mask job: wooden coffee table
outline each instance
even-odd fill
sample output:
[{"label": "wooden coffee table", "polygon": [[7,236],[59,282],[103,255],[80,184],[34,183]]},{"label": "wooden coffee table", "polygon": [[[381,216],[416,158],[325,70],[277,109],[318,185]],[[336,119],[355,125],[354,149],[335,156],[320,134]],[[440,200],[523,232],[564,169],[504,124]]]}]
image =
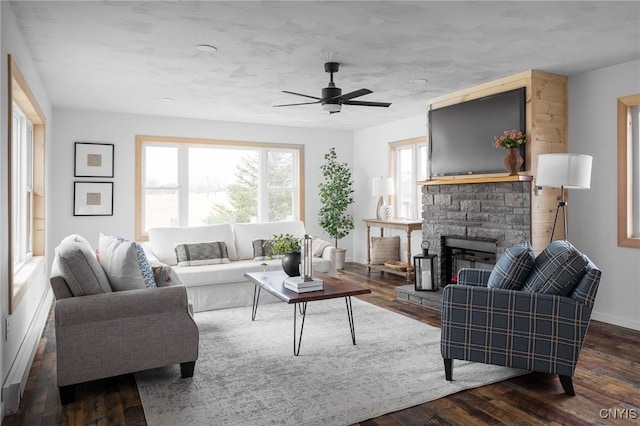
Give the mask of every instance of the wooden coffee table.
[{"label": "wooden coffee table", "polygon": [[[371,290],[365,287],[320,274],[315,274],[314,277],[324,281],[324,289],[320,291],[297,293],[284,287],[284,280],[288,277],[284,271],[270,271],[264,272],[245,273],[244,277],[255,284],[252,314],[252,321],[255,320],[259,301],[260,291],[263,289],[286,303],[294,305],[293,338],[293,351],[295,356],[299,355],[306,312],[308,302],[345,297],[348,317],[353,346],[356,344],[354,321],[351,300],[351,296],[371,293]],[[301,323],[299,337],[297,330],[297,318],[299,313],[301,317]]]}]

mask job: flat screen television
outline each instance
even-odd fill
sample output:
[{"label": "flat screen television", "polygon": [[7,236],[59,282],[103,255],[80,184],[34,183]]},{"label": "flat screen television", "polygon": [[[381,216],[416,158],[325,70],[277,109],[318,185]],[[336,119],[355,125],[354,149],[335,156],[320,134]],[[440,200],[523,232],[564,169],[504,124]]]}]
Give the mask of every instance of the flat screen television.
[{"label": "flat screen television", "polygon": [[[493,148],[494,136],[501,136],[505,130],[517,129],[525,133],[525,88],[517,89],[429,111],[429,161],[431,177],[454,175],[465,175],[502,172],[506,170],[503,161],[506,154],[504,149]],[[524,146],[520,146],[520,154],[524,157]]]}]

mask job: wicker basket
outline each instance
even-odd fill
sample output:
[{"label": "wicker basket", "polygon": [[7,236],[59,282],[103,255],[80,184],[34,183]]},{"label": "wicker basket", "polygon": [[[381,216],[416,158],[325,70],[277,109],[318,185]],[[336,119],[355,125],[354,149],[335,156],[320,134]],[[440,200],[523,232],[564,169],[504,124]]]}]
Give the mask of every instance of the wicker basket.
[{"label": "wicker basket", "polygon": [[398,271],[406,271],[408,266],[407,263],[400,261],[389,261],[391,262],[386,262],[385,261],[384,266]]}]

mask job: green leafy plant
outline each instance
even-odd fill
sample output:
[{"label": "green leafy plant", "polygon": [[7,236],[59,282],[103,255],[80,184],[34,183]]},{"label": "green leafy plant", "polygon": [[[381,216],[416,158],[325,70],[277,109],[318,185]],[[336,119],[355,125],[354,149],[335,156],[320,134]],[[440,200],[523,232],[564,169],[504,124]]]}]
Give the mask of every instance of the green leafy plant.
[{"label": "green leafy plant", "polygon": [[334,243],[337,249],[338,240],[348,235],[350,231],[354,229],[354,220],[352,215],[348,214],[347,209],[354,201],[352,194],[354,191],[351,171],[346,163],[338,162],[335,148],[331,148],[329,152],[324,157],[326,161],[321,167],[324,179],[319,185],[319,193],[322,206],[319,211],[318,217],[320,226],[334,239]]},{"label": "green leafy plant", "polygon": [[284,234],[274,235],[269,241],[271,245],[270,255],[280,255],[288,253],[299,253],[301,249],[301,243],[300,239],[288,233]]}]

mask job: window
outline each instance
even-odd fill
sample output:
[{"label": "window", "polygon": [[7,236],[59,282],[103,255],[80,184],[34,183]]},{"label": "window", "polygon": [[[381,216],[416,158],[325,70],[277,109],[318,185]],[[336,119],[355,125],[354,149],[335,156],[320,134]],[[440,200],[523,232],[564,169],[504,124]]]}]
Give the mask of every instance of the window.
[{"label": "window", "polygon": [[9,313],[14,313],[32,281],[32,276],[44,262],[45,240],[45,133],[46,119],[43,112],[13,58],[8,55],[9,75],[8,125],[9,129],[8,160],[9,171],[8,219],[9,235],[8,239]]},{"label": "window", "polygon": [[13,248],[12,252],[14,270],[18,270],[27,261],[31,258],[33,247],[32,241],[33,225],[33,127],[31,122],[15,102],[13,108],[12,133],[12,162],[11,166],[12,174],[12,205],[13,231],[12,240]]},{"label": "window", "polygon": [[136,140],[137,169],[136,188],[136,238],[144,239],[150,228],[164,226],[192,226],[221,223],[271,222],[289,220],[298,220],[303,217],[302,204],[303,173],[302,168],[303,147],[299,145],[289,145],[208,140],[138,136]]},{"label": "window", "polygon": [[640,122],[640,94],[618,98],[618,246],[640,248]]},{"label": "window", "polygon": [[399,218],[409,218],[413,219],[421,217],[422,213],[421,192],[417,182],[421,180],[426,180],[427,176],[427,152],[426,137],[420,137],[391,143],[392,173],[394,178],[395,190],[395,216]]}]

